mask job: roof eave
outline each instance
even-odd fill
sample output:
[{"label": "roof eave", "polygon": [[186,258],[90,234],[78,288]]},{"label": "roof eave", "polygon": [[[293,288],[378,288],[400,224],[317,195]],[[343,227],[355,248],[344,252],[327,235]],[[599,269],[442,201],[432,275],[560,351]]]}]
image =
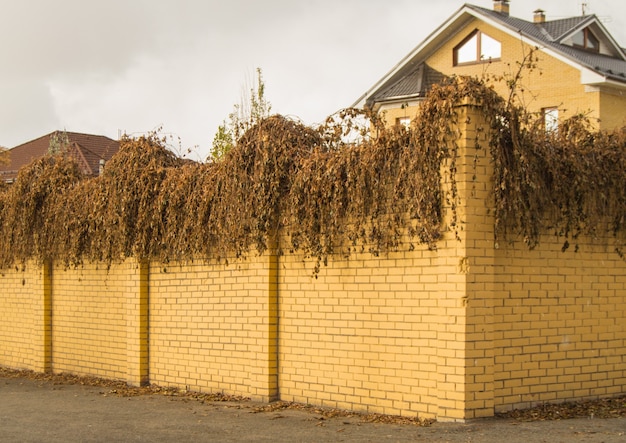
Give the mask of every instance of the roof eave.
[{"label": "roof eave", "polygon": [[581,72],[581,84],[588,86],[607,86],[619,89],[626,89],[626,79],[616,75],[608,75],[599,73],[591,69],[583,69]]},{"label": "roof eave", "polygon": [[[472,10],[467,5],[463,5],[447,20],[430,34],[417,46],[408,54],[403,58],[386,74],[357,100],[350,106],[357,109],[366,106],[372,96],[391,81],[395,76],[412,62],[426,58],[424,54],[432,52],[435,48],[439,46],[439,41],[442,37],[442,35],[446,29],[450,29],[450,26],[459,20],[461,20],[457,27],[476,17]],[[463,20],[463,16],[469,13],[471,17],[467,17]]]},{"label": "roof eave", "polygon": [[406,104],[407,102],[424,100],[425,96],[422,94],[412,94],[408,95],[390,97],[374,102],[372,102],[366,104],[376,110],[385,105],[402,104]]}]

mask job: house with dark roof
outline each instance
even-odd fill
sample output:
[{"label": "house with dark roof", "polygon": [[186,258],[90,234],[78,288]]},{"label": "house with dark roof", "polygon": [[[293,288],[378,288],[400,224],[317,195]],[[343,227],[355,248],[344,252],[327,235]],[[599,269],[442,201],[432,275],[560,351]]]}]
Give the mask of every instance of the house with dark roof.
[{"label": "house with dark roof", "polygon": [[[626,126],[626,50],[619,45],[595,14],[548,21],[546,12],[540,9],[535,10],[531,21],[509,16],[510,4],[505,0],[496,0],[492,10],[466,3],[416,47],[354,103],[352,107],[368,107],[378,112],[384,112],[388,124],[405,124],[414,117],[420,102],[431,87],[445,76],[481,76],[488,74],[510,78],[515,75],[520,64],[532,50],[537,58],[536,68],[521,72],[520,86],[523,90],[523,104],[532,112],[542,112],[547,125],[557,124],[560,119],[583,113],[589,116],[600,129],[612,129]],[[508,92],[506,82],[494,82],[493,87],[504,96]]]},{"label": "house with dark roof", "polygon": [[119,149],[119,142],[105,136],[61,131],[56,131],[25,143],[8,150],[9,160],[7,164],[0,164],[0,179],[8,183],[13,182],[17,176],[19,169],[36,159],[42,157],[52,150],[59,148],[58,144],[62,144],[64,149],[77,160],[83,173],[89,176],[97,176],[104,165]]}]

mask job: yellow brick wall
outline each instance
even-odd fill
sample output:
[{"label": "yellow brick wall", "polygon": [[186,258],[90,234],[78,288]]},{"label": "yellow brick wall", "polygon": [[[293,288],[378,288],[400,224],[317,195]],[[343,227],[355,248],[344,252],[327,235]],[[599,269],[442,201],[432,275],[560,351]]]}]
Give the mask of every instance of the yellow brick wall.
[{"label": "yellow brick wall", "polygon": [[[279,335],[281,396],[284,400],[326,405],[333,407],[363,409],[378,412],[393,410],[411,411],[434,415],[438,411],[427,409],[438,396],[437,385],[433,380],[437,371],[438,349],[437,332],[432,318],[441,314],[437,303],[436,288],[439,277],[435,264],[438,254],[422,249],[412,257],[396,253],[391,258],[376,258],[366,255],[347,261],[334,260],[315,277],[312,273],[313,266],[296,256],[281,257],[280,331]],[[405,381],[403,390],[393,392],[401,380]],[[423,268],[422,272],[414,272],[418,262]]]},{"label": "yellow brick wall", "polygon": [[384,116],[384,119],[387,125],[395,125],[398,119],[409,117],[412,121],[417,116],[418,106],[418,102],[411,102],[402,107],[401,104],[396,104],[382,107],[380,111]]},{"label": "yellow brick wall", "polygon": [[127,326],[125,298],[129,279],[136,271],[136,264],[129,261],[121,264],[113,264],[109,270],[102,264],[87,264],[77,269],[65,269],[61,266],[54,266],[52,284],[53,309],[52,318],[52,371],[57,372],[69,372],[82,375],[97,376],[116,379],[127,379]]},{"label": "yellow brick wall", "polygon": [[[476,393],[494,389],[492,380],[484,377],[491,367],[493,355],[480,345],[488,334],[481,320],[478,328],[467,316],[469,308],[477,315],[490,303],[493,287],[486,288],[484,275],[491,273],[487,260],[489,247],[493,252],[493,238],[486,223],[489,218],[484,204],[477,199],[488,196],[488,179],[478,183],[472,182],[473,174],[483,179],[489,172],[487,160],[478,159],[476,169],[472,167],[477,152],[472,142],[478,135],[474,126],[478,119],[461,117],[465,132],[472,145],[467,148],[460,142],[463,160],[456,176],[463,203],[474,202],[460,215],[470,223],[477,224],[460,232],[460,242],[451,231],[446,231],[435,252],[419,245],[414,251],[393,253],[378,257],[363,253],[344,261],[337,256],[315,276],[312,272],[313,264],[297,254],[280,257],[279,383],[281,398],[285,400],[390,414],[415,415],[453,420],[493,414],[493,402]],[[479,256],[478,260],[468,259],[468,254]]]},{"label": "yellow brick wall", "polygon": [[275,311],[275,269],[267,254],[227,265],[221,264],[159,265],[152,265],[150,271],[150,378],[152,383],[200,391],[217,391],[238,395],[250,396],[258,400],[268,400],[276,396],[276,363],[275,348],[276,332],[271,313]]},{"label": "yellow brick wall", "polygon": [[38,371],[47,371],[49,362],[49,315],[50,305],[45,293],[49,288],[44,287],[48,280],[45,275],[46,269],[34,263],[28,263],[24,269],[6,269],[0,275],[0,365],[21,369],[28,369]]},{"label": "yellow brick wall", "polygon": [[537,250],[528,251],[521,245],[504,245],[496,253],[496,283],[498,294],[494,308],[495,396],[496,410],[526,407],[539,403],[601,397],[624,393],[626,389],[626,265],[613,250],[610,240],[581,241],[578,253],[572,247],[565,252],[561,251],[562,242],[546,236]]},{"label": "yellow brick wall", "polygon": [[478,109],[472,106],[464,106],[460,111],[466,113],[459,118],[461,131],[465,138],[464,143],[460,143],[457,177],[459,193],[461,197],[459,210],[462,230],[459,234],[462,243],[458,258],[457,272],[464,277],[463,307],[464,339],[463,371],[464,382],[463,391],[464,399],[463,410],[455,412],[465,419],[489,416],[493,415],[494,406],[493,391],[494,386],[493,359],[493,324],[491,316],[494,301],[498,296],[495,290],[493,268],[495,263],[493,227],[494,223],[492,207],[492,167],[488,147],[484,121]]},{"label": "yellow brick wall", "polygon": [[600,116],[601,114],[600,127],[603,129],[622,128],[626,127],[626,92],[609,89],[604,89],[600,97]]},{"label": "yellow brick wall", "polygon": [[336,256],[314,276],[312,262],[297,254],[276,255],[272,252],[229,263],[151,264],[130,260],[110,266],[91,264],[70,271],[58,266],[29,264],[25,270],[4,270],[0,282],[0,365],[123,379],[132,384],[151,383],[185,389],[243,395],[265,401],[275,398],[333,407],[452,420],[461,420],[493,415],[497,411],[539,403],[617,395],[626,392],[626,263],[616,255],[610,239],[581,241],[578,251],[561,251],[561,242],[546,236],[537,250],[529,251],[522,243],[494,245],[490,190],[491,165],[485,148],[476,149],[476,140],[483,145],[487,133],[479,131],[480,117],[467,105],[459,110],[466,143],[461,141],[457,175],[462,225],[458,241],[449,229],[449,209],[443,224],[444,236],[435,252],[422,246],[383,255],[357,254],[347,259]]},{"label": "yellow brick wall", "polygon": [[456,254],[441,249],[435,252],[419,246],[413,253],[395,253],[379,258],[364,254],[347,260],[333,260],[314,277],[312,273],[313,265],[292,254],[281,258],[280,286],[279,375],[280,394],[283,400],[317,404],[333,407],[426,417],[442,416],[442,409],[463,409],[457,402],[459,392],[442,392],[442,384],[449,384],[453,391],[464,384],[456,360],[463,357],[463,293]]}]

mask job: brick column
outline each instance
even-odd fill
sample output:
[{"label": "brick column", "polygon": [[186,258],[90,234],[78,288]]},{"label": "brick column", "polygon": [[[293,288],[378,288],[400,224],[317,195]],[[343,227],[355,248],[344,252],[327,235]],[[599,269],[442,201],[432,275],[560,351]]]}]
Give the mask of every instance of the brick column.
[{"label": "brick column", "polygon": [[268,308],[267,312],[268,322],[267,326],[268,352],[268,401],[278,400],[280,396],[278,377],[279,365],[279,359],[278,355],[279,347],[279,336],[278,332],[279,328],[279,256],[277,242],[273,242],[273,247],[270,251],[270,255],[268,263],[269,267],[268,284]]},{"label": "brick column", "polygon": [[[437,303],[441,320],[437,329],[438,345],[438,419],[456,421],[494,415],[493,299],[494,295],[494,244],[493,227],[494,223],[489,201],[492,172],[487,142],[488,130],[478,107],[467,104],[457,107],[459,139],[449,141],[457,145],[456,181],[459,197],[458,217],[461,228],[456,239],[453,231],[446,232],[438,251],[437,263],[440,271],[441,293]],[[444,172],[444,189],[450,185]]]},{"label": "brick column", "polygon": [[467,105],[462,107],[462,129],[464,136],[464,148],[460,171],[464,176],[463,205],[465,261],[460,271],[465,274],[466,295],[465,366],[465,418],[469,419],[494,415],[494,370],[493,317],[495,297],[495,285],[494,276],[495,255],[493,205],[491,191],[493,176],[493,167],[488,145],[489,129],[479,107]]},{"label": "brick column", "polygon": [[37,279],[36,263],[30,263],[35,269],[32,273],[35,282],[32,287],[34,294],[34,299],[35,305],[33,306],[32,317],[33,321],[32,326],[32,355],[29,356],[31,361],[30,365],[31,369],[37,372],[48,372],[52,370],[52,261],[46,260],[39,268],[40,277]]},{"label": "brick column", "polygon": [[279,399],[278,372],[278,293],[279,289],[278,284],[279,260],[277,241],[272,239],[266,254],[267,260],[262,271],[263,288],[260,292],[257,301],[258,310],[255,334],[257,338],[253,351],[255,368],[251,372],[251,389],[253,399],[264,402],[272,401]]},{"label": "brick column", "polygon": [[126,296],[127,348],[127,383],[134,386],[140,386],[149,384],[148,320],[149,274],[149,261],[136,261],[128,259],[129,273],[129,278]]}]

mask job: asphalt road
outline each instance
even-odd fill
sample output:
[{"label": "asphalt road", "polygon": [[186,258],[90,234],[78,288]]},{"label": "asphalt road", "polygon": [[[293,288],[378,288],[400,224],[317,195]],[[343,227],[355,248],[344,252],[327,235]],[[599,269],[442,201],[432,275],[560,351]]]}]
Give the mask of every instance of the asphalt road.
[{"label": "asphalt road", "polygon": [[506,419],[479,420],[468,423],[436,423],[428,427],[410,425],[367,423],[358,417],[341,417],[325,418],[318,414],[301,410],[287,409],[269,412],[253,412],[258,405],[250,402],[202,402],[191,398],[154,395],[123,397],[112,395],[106,388],[58,383],[47,381],[0,377],[0,442],[442,442],[527,443],[532,442],[563,443],[578,442],[592,443],[626,442],[626,419],[577,419],[557,421],[522,422]]}]

